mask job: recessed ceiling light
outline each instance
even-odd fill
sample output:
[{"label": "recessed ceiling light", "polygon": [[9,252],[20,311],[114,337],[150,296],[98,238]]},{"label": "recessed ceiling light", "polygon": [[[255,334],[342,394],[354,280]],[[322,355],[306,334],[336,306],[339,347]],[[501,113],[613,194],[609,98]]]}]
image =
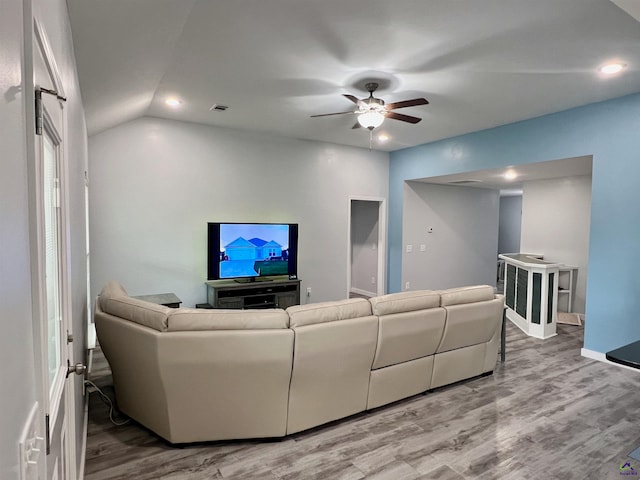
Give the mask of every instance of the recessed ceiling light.
[{"label": "recessed ceiling light", "polygon": [[377,140],[378,138],[378,141],[383,143],[389,140],[390,138],[388,135],[383,133],[383,134],[378,135]]},{"label": "recessed ceiling light", "polygon": [[518,177],[517,173],[513,170],[508,170],[503,174],[504,179],[510,181],[515,179]]},{"label": "recessed ceiling light", "polygon": [[179,99],[175,98],[168,98],[165,103],[169,106],[174,107],[178,107],[182,103]]},{"label": "recessed ceiling light", "polygon": [[609,75],[613,74],[618,73],[623,70],[626,66],[626,64],[615,62],[613,63],[609,63],[600,67],[599,70],[601,73]]}]

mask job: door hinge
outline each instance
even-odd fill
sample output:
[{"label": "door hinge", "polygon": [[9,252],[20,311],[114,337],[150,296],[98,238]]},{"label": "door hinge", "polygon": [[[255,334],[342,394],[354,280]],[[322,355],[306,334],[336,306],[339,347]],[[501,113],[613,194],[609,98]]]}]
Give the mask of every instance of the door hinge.
[{"label": "door hinge", "polygon": [[50,418],[49,414],[45,414],[45,439],[46,451],[46,455],[50,454],[51,445],[50,444]]},{"label": "door hinge", "polygon": [[36,135],[42,135],[43,123],[43,115],[42,92],[55,96],[58,100],[66,102],[66,97],[60,95],[57,91],[48,89],[41,87],[36,87],[35,92],[35,123]]}]

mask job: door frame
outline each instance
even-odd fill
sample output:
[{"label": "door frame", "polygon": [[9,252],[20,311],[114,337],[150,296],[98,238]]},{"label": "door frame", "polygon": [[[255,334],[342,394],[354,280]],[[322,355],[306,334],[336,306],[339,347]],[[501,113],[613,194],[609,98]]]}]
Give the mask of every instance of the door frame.
[{"label": "door frame", "polygon": [[386,293],[386,268],[387,248],[386,244],[387,232],[387,199],[383,197],[354,195],[349,197],[348,202],[347,254],[347,299],[351,292],[352,268],[352,240],[351,236],[352,222],[352,201],[359,201],[374,202],[378,204],[378,216],[377,263],[377,272],[376,295],[382,295]]}]

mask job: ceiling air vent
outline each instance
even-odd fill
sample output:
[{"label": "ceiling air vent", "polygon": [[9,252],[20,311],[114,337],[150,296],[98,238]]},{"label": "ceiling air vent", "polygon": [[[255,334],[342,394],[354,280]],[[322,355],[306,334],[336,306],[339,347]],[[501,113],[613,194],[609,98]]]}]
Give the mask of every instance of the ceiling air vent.
[{"label": "ceiling air vent", "polygon": [[213,104],[210,108],[209,110],[212,111],[226,111],[229,107],[225,105],[215,104]]},{"label": "ceiling air vent", "polygon": [[479,180],[461,180],[457,181],[453,181],[447,182],[448,184],[453,185],[463,185],[468,184],[481,183],[481,181]]}]

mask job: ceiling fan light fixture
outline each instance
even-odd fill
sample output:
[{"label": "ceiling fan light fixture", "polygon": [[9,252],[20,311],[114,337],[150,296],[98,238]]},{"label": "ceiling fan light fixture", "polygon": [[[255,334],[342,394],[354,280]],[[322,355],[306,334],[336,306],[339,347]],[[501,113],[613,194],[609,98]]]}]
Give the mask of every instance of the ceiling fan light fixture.
[{"label": "ceiling fan light fixture", "polygon": [[383,123],[385,116],[381,113],[377,111],[371,110],[365,112],[358,115],[357,120],[362,127],[367,128],[371,130],[378,127]]}]

